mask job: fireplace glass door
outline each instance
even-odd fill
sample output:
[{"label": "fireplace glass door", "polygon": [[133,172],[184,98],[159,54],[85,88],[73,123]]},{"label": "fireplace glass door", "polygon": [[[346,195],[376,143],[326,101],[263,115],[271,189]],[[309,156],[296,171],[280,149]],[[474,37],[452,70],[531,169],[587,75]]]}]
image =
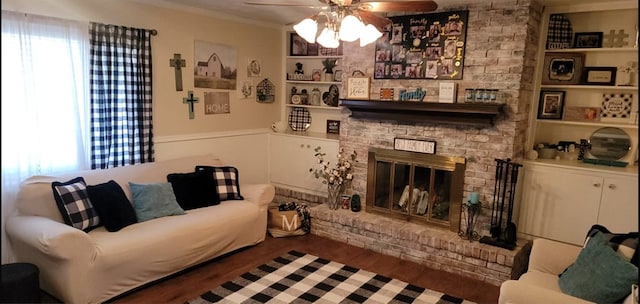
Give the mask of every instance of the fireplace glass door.
[{"label": "fireplace glass door", "polygon": [[414,219],[448,227],[453,224],[458,225],[464,173],[464,163],[462,169],[454,163],[449,165],[436,161],[431,163],[419,157],[409,161],[403,158],[390,158],[386,155],[373,156],[373,163],[370,154],[369,165],[369,185],[367,197],[367,211],[410,220]]}]

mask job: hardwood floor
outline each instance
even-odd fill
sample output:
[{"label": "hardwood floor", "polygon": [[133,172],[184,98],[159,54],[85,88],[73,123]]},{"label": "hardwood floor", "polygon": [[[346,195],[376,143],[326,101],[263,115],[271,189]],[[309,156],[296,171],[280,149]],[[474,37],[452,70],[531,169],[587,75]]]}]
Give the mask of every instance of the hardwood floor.
[{"label": "hardwood floor", "polygon": [[268,235],[265,241],[255,246],[244,249],[185,272],[177,276],[162,281],[117,298],[112,301],[116,303],[183,303],[188,300],[193,299],[205,292],[291,250],[307,253],[404,281],[412,284],[439,291],[479,303],[497,303],[499,292],[499,287],[475,280],[441,271],[428,268],[422,265],[402,260],[350,245],[310,234],[308,235],[284,238],[274,238]]}]

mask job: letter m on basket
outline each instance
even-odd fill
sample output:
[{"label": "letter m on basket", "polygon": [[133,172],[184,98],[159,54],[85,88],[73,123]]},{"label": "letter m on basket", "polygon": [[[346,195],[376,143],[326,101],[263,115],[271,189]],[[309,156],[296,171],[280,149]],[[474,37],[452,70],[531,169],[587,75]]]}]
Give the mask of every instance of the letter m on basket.
[{"label": "letter m on basket", "polygon": [[268,230],[270,234],[274,237],[284,237],[289,236],[302,235],[306,234],[302,228],[302,224],[297,211],[295,210],[288,210],[284,211],[278,210],[278,207],[270,207],[268,213]]}]

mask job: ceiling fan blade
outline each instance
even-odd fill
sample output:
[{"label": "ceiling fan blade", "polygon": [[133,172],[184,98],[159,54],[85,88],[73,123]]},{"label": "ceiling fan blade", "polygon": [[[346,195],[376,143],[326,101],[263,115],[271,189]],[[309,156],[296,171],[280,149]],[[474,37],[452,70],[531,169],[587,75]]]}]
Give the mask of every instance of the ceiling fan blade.
[{"label": "ceiling fan blade", "polygon": [[408,1],[394,2],[389,1],[385,2],[362,2],[359,6],[360,9],[372,12],[426,12],[435,11],[438,6],[436,2],[432,1]]},{"label": "ceiling fan blade", "polygon": [[381,29],[391,22],[391,20],[377,15],[367,11],[364,11],[360,10],[358,14],[364,23],[374,25],[376,28]]},{"label": "ceiling fan blade", "polygon": [[272,3],[252,2],[245,2],[243,3],[247,5],[262,6],[278,6],[297,7],[301,7],[316,8],[325,9],[328,7],[324,6],[318,6],[306,4],[290,3]]}]

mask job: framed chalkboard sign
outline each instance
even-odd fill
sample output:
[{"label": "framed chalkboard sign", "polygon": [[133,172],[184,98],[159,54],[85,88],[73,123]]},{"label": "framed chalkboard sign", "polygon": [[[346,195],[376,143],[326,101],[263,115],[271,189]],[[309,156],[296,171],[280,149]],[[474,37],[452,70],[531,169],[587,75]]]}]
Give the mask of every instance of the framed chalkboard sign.
[{"label": "framed chalkboard sign", "polygon": [[331,134],[340,134],[340,120],[327,120],[326,125],[326,133]]},{"label": "framed chalkboard sign", "polygon": [[462,79],[466,41],[466,35],[468,15],[468,11],[453,11],[449,12],[389,17],[393,21],[384,29],[382,37],[376,41],[374,79],[423,79],[456,80]]}]

